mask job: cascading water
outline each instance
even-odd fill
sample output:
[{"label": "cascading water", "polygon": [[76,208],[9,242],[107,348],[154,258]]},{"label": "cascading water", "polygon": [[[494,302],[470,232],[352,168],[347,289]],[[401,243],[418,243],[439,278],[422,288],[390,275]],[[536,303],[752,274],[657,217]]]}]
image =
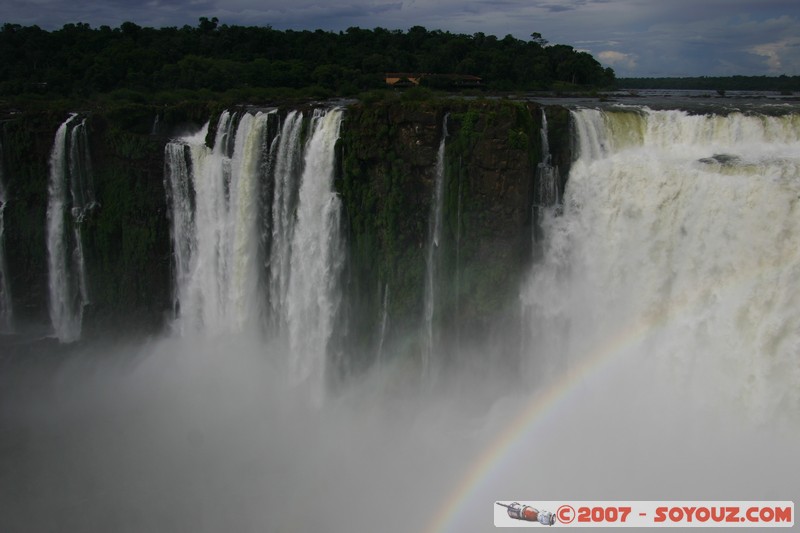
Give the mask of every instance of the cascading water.
[{"label": "cascading water", "polygon": [[552,156],[549,148],[547,119],[545,110],[542,107],[541,114],[542,118],[541,139],[542,161],[537,165],[536,176],[536,182],[537,186],[534,199],[534,207],[539,208],[551,207],[560,203],[559,188],[559,171],[558,167],[552,164]]},{"label": "cascading water", "polygon": [[86,215],[95,205],[85,119],[74,125],[77,115],[71,115],[57,130],[50,158],[47,218],[47,240],[49,283],[49,308],[51,321],[56,337],[62,342],[71,342],[80,339],[83,311],[89,300],[81,233],[81,225]]},{"label": "cascading water", "polygon": [[[166,149],[165,183],[171,204],[176,286],[175,307],[179,310],[178,323],[181,330],[202,330],[209,334],[257,331],[289,345],[288,371],[293,382],[315,382],[311,389],[323,391],[326,355],[339,305],[338,282],[344,255],[341,248],[340,221],[341,202],[333,189],[334,149],[342,117],[342,109],[316,110],[309,126],[310,136],[303,151],[300,140],[304,114],[292,110],[284,120],[278,139],[268,139],[268,122],[276,113],[244,113],[239,118],[225,111],[220,117],[213,151],[204,146],[207,128],[194,136],[170,142]],[[271,207],[259,205],[259,182],[273,180]],[[258,228],[268,228],[268,239]]]},{"label": "cascading water", "polygon": [[264,313],[262,295],[263,278],[259,267],[264,263],[260,254],[258,223],[261,206],[258,203],[259,180],[263,178],[263,158],[268,152],[269,143],[266,137],[269,114],[259,113],[255,115],[246,114],[241,118],[237,131],[233,158],[231,162],[231,183],[229,193],[229,213],[233,215],[228,222],[226,239],[233,247],[226,257],[232,259],[227,275],[230,288],[229,300],[231,304],[229,308],[236,320],[235,327],[242,330],[263,324]]},{"label": "cascading water", "polygon": [[297,217],[293,235],[290,265],[291,271],[286,298],[286,319],[289,331],[290,351],[290,377],[297,382],[310,382],[313,395],[324,390],[327,352],[341,298],[338,284],[344,260],[340,231],[341,201],[333,188],[335,155],[334,148],[338,137],[343,114],[342,109],[336,108],[325,112],[315,111],[311,136],[307,144],[303,171],[298,196]]},{"label": "cascading water", "polygon": [[63,341],[74,340],[79,334],[76,329],[72,304],[71,288],[67,275],[68,263],[64,240],[64,231],[66,203],[66,168],[68,124],[75,118],[74,114],[58,128],[50,158],[50,174],[48,196],[47,223],[47,238],[49,277],[50,317],[57,337]]},{"label": "cascading water", "polygon": [[[461,362],[487,362],[500,371],[485,372],[486,365],[446,365],[433,386],[420,388],[417,359],[423,335],[405,335],[401,304],[415,306],[426,275],[419,271],[419,286],[393,282],[371,301],[384,317],[369,317],[365,339],[386,339],[382,363],[346,381],[313,406],[305,399],[319,393],[336,333],[340,255],[338,200],[331,187],[341,110],[304,118],[305,143],[291,133],[298,116],[286,117],[280,129],[272,115],[257,158],[245,156],[258,116],[224,114],[213,151],[205,146],[207,130],[169,144],[165,156],[176,275],[176,325],[197,326],[196,316],[217,316],[201,308],[237,294],[229,285],[239,255],[265,310],[273,303],[271,279],[279,279],[271,257],[276,198],[293,189],[297,195],[285,221],[291,228],[287,289],[278,328],[266,319],[268,339],[237,332],[242,324],[226,316],[206,330],[223,334],[174,336],[137,343],[87,344],[59,350],[66,357],[3,356],[0,383],[0,460],[2,531],[49,531],[55,527],[86,532],[192,531],[479,532],[492,530],[491,509],[499,498],[525,499],[535,486],[538,499],[797,501],[798,397],[798,186],[798,117],[692,116],[678,112],[617,109],[573,112],[580,148],[565,193],[563,213],[544,209],[542,250],[521,295],[527,305],[528,337],[519,339],[513,326],[479,346],[454,348],[452,335],[442,335],[441,349]],[[295,149],[297,170],[285,173],[289,188],[280,193],[276,168]],[[250,224],[242,193],[258,189],[258,222]],[[530,374],[510,360],[508,342],[516,348],[524,339]],[[370,511],[388,506],[405,510],[388,521]],[[202,287],[208,267],[219,272],[219,288]],[[263,187],[250,190],[242,174],[253,171]],[[278,359],[292,365],[292,381],[281,370]],[[226,223],[211,227],[212,206]],[[206,251],[226,247],[226,261]],[[471,194],[464,180],[465,216]],[[504,313],[489,318],[506,323],[512,316]],[[446,312],[440,295],[435,313]]]},{"label": "cascading water", "polygon": [[180,316],[180,305],[181,289],[187,287],[191,273],[191,260],[195,248],[194,231],[194,188],[192,182],[192,146],[199,146],[205,139],[208,129],[208,123],[193,141],[172,141],[165,146],[165,187],[170,208],[172,252],[174,277],[173,298],[173,311],[176,316]]},{"label": "cascading water", "polygon": [[90,210],[96,206],[91,161],[89,152],[88,139],[86,128],[86,118],[74,127],[70,133],[69,175],[70,181],[70,194],[72,203],[71,212],[74,218],[80,222]]},{"label": "cascading water", "polygon": [[426,270],[424,296],[425,343],[422,355],[422,375],[425,380],[430,373],[437,346],[435,322],[437,283],[437,265],[442,235],[444,192],[446,139],[448,134],[447,125],[449,115],[444,116],[442,128],[442,135],[437,155],[433,193],[428,231],[428,246],[426,258]]},{"label": "cascading water", "polygon": [[384,346],[387,332],[389,317],[389,313],[388,309],[389,303],[389,286],[387,282],[383,288],[382,308],[380,326],[378,334],[378,344],[376,360],[379,367],[383,364],[384,352]]},{"label": "cascading water", "polygon": [[73,221],[73,236],[74,248],[73,255],[74,271],[77,277],[80,300],[80,309],[77,315],[79,319],[77,333],[79,337],[82,324],[83,309],[89,302],[89,298],[82,238],[81,233],[81,227],[86,216],[96,205],[92,180],[91,161],[88,148],[88,139],[86,131],[86,119],[83,119],[70,133],[69,175],[70,185],[71,214]]},{"label": "cascading water", "polygon": [[213,151],[206,147],[203,133],[169,143],[166,148],[166,183],[171,201],[172,229],[176,277],[176,306],[179,310],[179,326],[180,330],[202,330],[209,334],[257,329],[263,325],[265,312],[261,287],[264,282],[260,267],[263,262],[260,250],[259,220],[261,209],[259,202],[259,182],[263,179],[264,159],[268,154],[267,124],[272,113],[246,113],[240,116],[225,112],[219,118]]},{"label": "cascading water", "polygon": [[270,280],[270,292],[269,297],[273,327],[280,332],[286,328],[286,301],[291,271],[291,250],[296,218],[295,214],[298,198],[298,189],[303,155],[300,139],[303,123],[303,112],[292,111],[286,116],[281,130],[274,172],[274,185],[271,232],[271,244],[269,260]]},{"label": "cascading water", "polygon": [[5,252],[5,232],[4,213],[8,200],[7,189],[6,191],[2,152],[3,154],[2,144],[0,144],[0,333],[8,333],[13,331],[13,310],[12,303]]},{"label": "cascading water", "polygon": [[613,110],[580,109],[573,112],[580,153],[571,170],[562,218],[549,214],[545,220],[545,260],[536,267],[523,299],[532,307],[533,351],[538,372],[545,366],[568,368],[617,337],[638,337],[638,349],[686,386],[697,385],[703,399],[721,398],[754,417],[787,416],[800,410],[800,368],[796,360],[800,337],[800,289],[795,281],[800,270],[800,116],[768,116],[740,114],[695,116],[682,112],[630,108]]}]

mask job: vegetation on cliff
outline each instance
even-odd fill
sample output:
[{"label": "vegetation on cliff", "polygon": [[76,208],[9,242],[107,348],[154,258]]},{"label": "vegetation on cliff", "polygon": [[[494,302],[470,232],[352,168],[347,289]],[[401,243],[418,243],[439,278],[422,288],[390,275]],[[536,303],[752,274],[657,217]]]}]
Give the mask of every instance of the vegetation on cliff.
[{"label": "vegetation on cliff", "polygon": [[[374,337],[381,329],[384,305],[391,324],[388,343],[408,343],[422,323],[427,254],[438,148],[447,122],[445,154],[441,238],[437,247],[436,307],[433,318],[438,332],[456,345],[463,343],[475,348],[498,333],[497,317],[504,317],[523,273],[530,263],[534,226],[531,210],[538,162],[542,161],[542,110],[537,104],[502,100],[435,99],[423,101],[390,100],[350,106],[341,134],[342,172],[337,182],[344,204],[350,254],[348,288],[350,309],[358,323],[372,325],[357,332],[362,338],[349,340],[363,350],[378,343]],[[558,151],[552,155],[558,161],[569,160],[568,114],[549,108],[550,142]],[[401,346],[399,352],[419,353],[419,346]],[[513,320],[500,320],[503,328],[517,327]]]}]

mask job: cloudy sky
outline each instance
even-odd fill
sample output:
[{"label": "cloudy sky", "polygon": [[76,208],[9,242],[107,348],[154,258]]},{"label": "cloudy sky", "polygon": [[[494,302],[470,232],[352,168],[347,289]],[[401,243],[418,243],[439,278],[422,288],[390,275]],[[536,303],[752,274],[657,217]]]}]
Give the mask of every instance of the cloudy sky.
[{"label": "cloudy sky", "polygon": [[69,22],[85,22],[95,27],[102,25],[116,27],[125,21],[153,27],[195,25],[200,16],[216,17],[224,24],[269,25],[277,29],[321,29],[339,31],[349,27],[405,29],[415,25],[461,33],[481,32],[502,37],[509,34],[525,40],[536,31],[552,43],[568,44],[591,53],[606,66],[612,66],[619,76],[800,75],[800,0],[329,0],[0,0],[0,21],[56,29]]}]

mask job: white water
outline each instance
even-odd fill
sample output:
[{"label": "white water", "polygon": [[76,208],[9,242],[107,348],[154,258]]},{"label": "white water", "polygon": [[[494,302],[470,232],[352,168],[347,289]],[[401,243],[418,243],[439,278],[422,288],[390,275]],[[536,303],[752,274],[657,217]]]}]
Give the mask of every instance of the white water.
[{"label": "white water", "polygon": [[538,265],[524,298],[535,309],[534,340],[538,360],[550,370],[577,365],[585,356],[619,345],[656,363],[659,372],[673,377],[702,403],[729,404],[751,419],[794,417],[800,410],[800,368],[797,357],[800,346],[800,287],[795,281],[800,271],[800,119],[795,115],[783,117],[743,116],[691,116],[678,111],[621,110],[610,112],[585,109],[573,113],[579,141],[579,157],[571,170],[562,218],[550,216],[545,223],[545,263]]},{"label": "white water", "polygon": [[[50,382],[30,368],[0,374],[1,470],[0,524],[7,531],[169,531],[492,532],[492,510],[497,500],[795,500],[800,497],[796,476],[798,447],[796,257],[797,119],[754,119],[746,127],[753,142],[730,140],[745,117],[699,118],[671,112],[618,115],[579,111],[575,125],[598,134],[585,139],[568,183],[563,215],[545,214],[545,256],[520,292],[530,309],[533,338],[528,340],[528,374],[511,373],[495,383],[487,376],[458,375],[420,392],[416,365],[397,357],[311,409],[305,401],[317,383],[289,384],[275,362],[293,354],[251,334],[153,340],[113,360],[108,350],[69,359]],[[466,346],[457,356],[493,360],[492,348],[472,355]],[[758,125],[780,133],[761,143]],[[777,365],[760,383],[756,373]],[[740,157],[703,161],[721,153]],[[565,381],[562,369],[576,373]]]},{"label": "white water", "polygon": [[80,223],[89,210],[96,206],[91,161],[88,144],[88,138],[86,128],[86,119],[84,118],[80,123],[75,125],[69,134],[69,169],[71,208],[72,216]]},{"label": "white water", "polygon": [[310,388],[320,394],[325,388],[326,356],[341,298],[339,280],[344,258],[340,233],[341,201],[333,188],[335,154],[334,147],[338,138],[343,113],[341,109],[332,109],[323,115],[317,112],[312,122],[312,133],[307,145],[303,172],[298,196],[297,219],[294,231],[290,267],[291,271],[286,298],[287,325],[289,329],[290,351],[289,371],[292,381],[314,383]]},{"label": "white water", "polygon": [[[220,117],[213,151],[205,146],[206,129],[192,137],[172,141],[166,148],[166,184],[171,201],[173,243],[175,259],[177,326],[184,334],[201,331],[206,335],[243,332],[264,334],[268,340],[284,342],[291,352],[284,365],[292,382],[313,382],[320,393],[324,388],[326,357],[341,297],[338,285],[344,254],[341,248],[340,223],[341,202],[333,189],[335,148],[342,116],[341,109],[315,111],[309,125],[310,136],[303,151],[300,140],[304,114],[290,111],[276,140],[267,139],[268,119],[275,114],[245,113],[238,120],[226,111]],[[273,179],[271,210],[258,202],[262,184]],[[267,227],[268,244],[260,229]]]},{"label": "white water", "polygon": [[[529,312],[531,332],[521,374],[543,406],[530,412],[530,398],[502,394],[478,431],[496,435],[487,457],[498,455],[496,444],[509,437],[500,412],[537,414],[523,424],[512,423],[513,443],[471,489],[445,531],[481,531],[479,514],[471,510],[495,499],[535,499],[706,500],[742,498],[798,501],[796,449],[800,446],[800,288],[796,282],[800,270],[800,117],[693,116],[677,111],[579,109],[573,113],[579,145],[565,193],[563,211],[544,210],[544,259],[535,266],[520,295]],[[539,398],[536,389],[549,391]]]},{"label": "white water", "polygon": [[291,255],[296,217],[297,200],[303,160],[303,154],[300,139],[303,122],[303,112],[291,111],[287,116],[281,129],[274,173],[274,186],[272,212],[271,243],[269,262],[270,272],[270,292],[269,297],[273,326],[279,331],[286,330],[286,300],[291,272]]},{"label": "white water", "polygon": [[537,189],[535,193],[534,207],[549,207],[560,204],[559,189],[559,172],[558,167],[552,165],[552,157],[549,147],[547,118],[543,107],[541,113],[542,118],[541,139],[542,160],[537,167]]},{"label": "white water", "polygon": [[8,195],[6,189],[2,153],[3,153],[2,145],[0,142],[0,333],[6,333],[13,332],[13,308],[5,252],[5,232],[4,213],[8,200]]},{"label": "white water", "polygon": [[[191,147],[182,141],[174,141],[167,144],[165,148],[165,186],[170,207],[172,253],[174,277],[173,296],[173,311],[177,316],[180,312],[180,298],[182,288],[186,287],[191,273],[190,267],[194,248],[194,189],[192,184],[191,165]],[[207,124],[201,131],[203,140],[207,132]]]},{"label": "white water", "polygon": [[78,124],[73,124],[76,115],[71,115],[57,130],[50,158],[46,236],[47,240],[49,285],[49,312],[55,336],[62,342],[72,342],[78,340],[81,334],[83,310],[89,301],[82,241],[80,231],[84,217],[95,205],[85,124],[85,119]]},{"label": "white water", "polygon": [[78,322],[75,339],[79,338],[82,325],[83,309],[89,302],[89,297],[82,237],[81,232],[81,226],[87,214],[96,206],[92,176],[91,161],[88,148],[88,138],[86,130],[86,118],[76,125],[69,134],[70,153],[68,158],[69,162],[70,195],[71,205],[70,211],[73,221],[73,274],[77,279],[77,286],[80,300],[79,309],[76,314]]},{"label": "white water", "polygon": [[[265,313],[261,289],[264,282],[260,267],[263,263],[259,241],[260,206],[258,201],[260,180],[265,178],[263,159],[268,147],[266,135],[269,113],[243,114],[239,119],[226,111],[219,118],[213,151],[205,147],[205,128],[196,136],[172,142],[166,147],[167,179],[172,201],[172,225],[177,291],[176,299],[180,312],[178,327],[182,332],[201,331],[211,335],[227,332],[236,332],[264,327]],[[185,156],[185,146],[189,146],[189,160]]]},{"label": "white water", "polygon": [[428,231],[428,242],[426,260],[426,269],[424,303],[425,344],[422,355],[422,379],[427,379],[431,372],[431,366],[437,350],[437,339],[435,322],[437,282],[438,271],[437,266],[442,235],[445,169],[445,155],[447,132],[447,121],[450,115],[445,115],[442,127],[442,136],[437,155],[433,193]]}]

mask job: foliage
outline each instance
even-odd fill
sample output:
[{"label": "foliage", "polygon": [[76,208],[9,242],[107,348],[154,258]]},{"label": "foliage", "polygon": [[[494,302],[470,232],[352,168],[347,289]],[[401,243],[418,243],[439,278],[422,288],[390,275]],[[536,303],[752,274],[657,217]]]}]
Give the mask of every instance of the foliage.
[{"label": "foliage", "polygon": [[[2,162],[5,182],[9,200],[4,213],[4,235],[6,250],[14,250],[6,256],[16,320],[44,319],[47,315],[47,271],[45,223],[46,218],[48,177],[48,160],[54,132],[65,116],[58,113],[40,113],[28,120],[9,120],[1,122],[2,152]],[[17,287],[24,287],[24,290],[13,290]]]},{"label": "foliage", "polygon": [[110,119],[96,115],[92,119],[92,150],[95,191],[99,206],[85,221],[83,235],[91,297],[90,322],[97,327],[119,326],[122,321],[130,328],[148,324],[156,325],[163,317],[170,301],[170,256],[168,228],[163,190],[162,141],[152,136],[135,132],[138,121],[132,121],[123,128],[117,122],[119,115]]},{"label": "foliage", "polygon": [[100,94],[141,103],[155,96],[163,100],[174,100],[183,92],[209,91],[212,95],[238,90],[237,96],[257,99],[274,97],[276,89],[304,96],[350,96],[384,87],[385,72],[422,72],[448,74],[469,74],[481,77],[486,88],[517,90],[549,89],[556,82],[585,86],[608,86],[614,83],[613,71],[601,67],[590,55],[564,45],[550,45],[536,32],[528,42],[508,36],[501,39],[478,32],[472,35],[456,34],[416,26],[406,31],[377,28],[369,30],[352,27],[342,32],[276,30],[272,28],[219,25],[216,19],[201,18],[198,27],[147,28],[128,22],[115,29],[105,26],[95,29],[84,23],[68,24],[56,31],[5,23],[0,30],[0,96],[16,98],[20,95],[86,99]]},{"label": "foliage", "polygon": [[[366,352],[369,358],[376,353],[385,304],[390,324],[385,342],[407,358],[419,357],[423,349],[418,341],[422,336],[430,222],[440,144],[447,116],[441,235],[434,255],[436,303],[433,320],[441,334],[473,343],[489,335],[489,317],[502,312],[531,257],[530,193],[534,170],[541,158],[541,110],[534,104],[501,99],[409,98],[400,97],[393,100],[373,98],[368,105],[363,101],[350,107],[342,134],[342,176],[337,186],[343,201],[347,226],[349,282],[348,305],[351,319],[363,325],[350,341],[354,353]],[[569,119],[553,120],[560,125]]]}]

